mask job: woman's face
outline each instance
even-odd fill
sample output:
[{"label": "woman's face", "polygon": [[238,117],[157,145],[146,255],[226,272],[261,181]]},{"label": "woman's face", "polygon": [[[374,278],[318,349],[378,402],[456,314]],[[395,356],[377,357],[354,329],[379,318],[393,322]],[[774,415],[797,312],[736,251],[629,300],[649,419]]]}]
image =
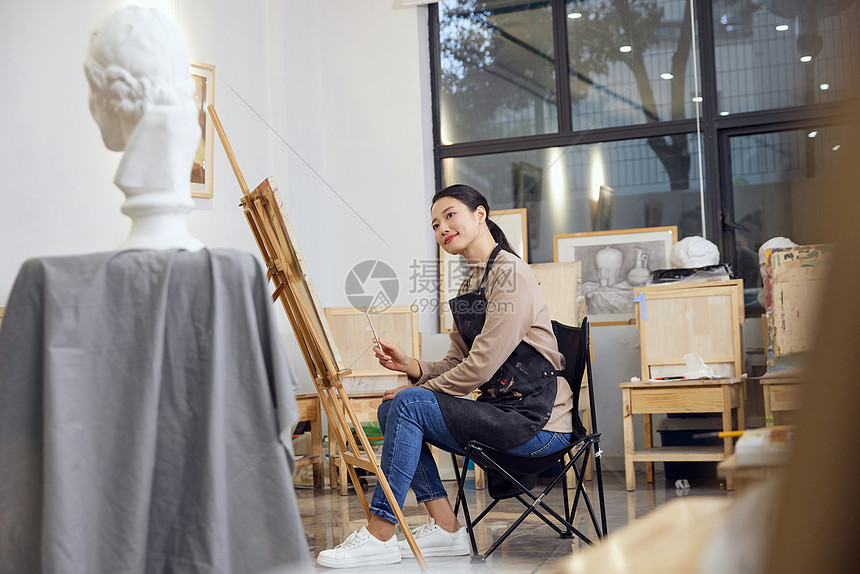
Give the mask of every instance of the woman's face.
[{"label": "woman's face", "polygon": [[486,215],[484,208],[480,206],[474,211],[460,201],[451,197],[443,197],[436,201],[431,208],[431,225],[435,235],[436,242],[446,251],[451,254],[461,254],[479,235],[481,231],[480,226],[484,222]]}]

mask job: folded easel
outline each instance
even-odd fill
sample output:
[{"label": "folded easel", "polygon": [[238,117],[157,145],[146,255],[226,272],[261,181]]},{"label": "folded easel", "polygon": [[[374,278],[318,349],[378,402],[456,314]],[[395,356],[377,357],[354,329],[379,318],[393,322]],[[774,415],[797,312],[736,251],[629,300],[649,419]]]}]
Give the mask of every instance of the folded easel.
[{"label": "folded easel", "polygon": [[[268,177],[252,191],[248,187],[213,105],[207,108],[243,194],[243,198],[240,203],[267,268],[267,274],[274,286],[273,300],[280,300],[284,308],[312,378],[320,401],[328,419],[336,441],[355,491],[369,520],[369,506],[355,471],[356,466],[376,475],[378,487],[382,488],[411,549],[423,570],[427,570],[427,565],[418,547],[358,418],[341,383],[341,377],[350,373],[350,369],[344,368],[298,246],[295,235],[273,178]],[[348,427],[351,421],[354,431]],[[356,441],[357,436],[363,452]]]}]

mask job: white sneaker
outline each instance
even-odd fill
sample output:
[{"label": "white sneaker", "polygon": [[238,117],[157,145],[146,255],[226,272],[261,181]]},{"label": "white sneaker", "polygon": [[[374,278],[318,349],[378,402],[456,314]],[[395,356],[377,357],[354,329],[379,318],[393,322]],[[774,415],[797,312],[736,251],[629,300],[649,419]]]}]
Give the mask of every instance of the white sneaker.
[{"label": "white sneaker", "polygon": [[[429,522],[413,530],[412,533],[417,545],[423,556],[427,557],[440,556],[461,556],[470,554],[470,542],[465,526],[453,533],[447,532],[435,523],[435,519],[431,518]],[[401,556],[405,558],[414,558],[414,555],[406,540],[399,542]]]},{"label": "white sneaker", "polygon": [[317,564],[333,568],[346,568],[382,564],[397,563],[401,561],[401,553],[395,536],[384,542],[376,538],[367,531],[365,526],[358,531],[353,532],[339,545],[332,549],[324,550],[320,552],[317,558]]}]

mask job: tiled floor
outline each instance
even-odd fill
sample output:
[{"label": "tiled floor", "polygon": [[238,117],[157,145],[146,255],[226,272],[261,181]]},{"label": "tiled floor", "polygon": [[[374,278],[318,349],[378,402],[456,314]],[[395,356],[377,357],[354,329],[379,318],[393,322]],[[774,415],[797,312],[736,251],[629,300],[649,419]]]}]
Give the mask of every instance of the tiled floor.
[{"label": "tiled floor", "polygon": [[[472,573],[498,574],[520,572],[527,573],[554,572],[565,558],[585,545],[579,539],[563,540],[538,518],[530,516],[495,552],[484,564],[472,564],[469,557],[447,558],[428,558],[429,572],[443,572],[447,574]],[[337,545],[352,531],[366,524],[364,513],[355,494],[341,496],[330,490],[298,489],[297,495],[308,544],[314,558],[319,551]],[[634,492],[626,492],[621,476],[610,469],[603,475],[608,527],[610,532],[647,513],[656,507],[678,496],[725,496],[727,491],[715,484],[705,487],[693,485],[688,491],[678,491],[673,487],[667,488],[659,472],[655,484],[646,484],[644,475],[638,478],[640,487]],[[517,500],[506,500],[499,504],[476,528],[478,549],[483,552],[522,511],[523,507]],[[421,571],[414,559],[404,559],[401,563],[364,569],[351,569],[347,572],[416,573]],[[411,494],[403,509],[411,526],[416,526],[426,522],[427,516]],[[486,504],[488,497],[485,490],[476,490],[469,479],[466,493],[473,516]],[[595,535],[582,505],[574,525],[591,537]],[[563,509],[561,490],[557,487],[550,496],[548,503],[552,508]],[[456,484],[452,481],[445,485],[452,499]],[[595,483],[587,483],[596,506]],[[318,566],[317,571],[332,571]]]}]

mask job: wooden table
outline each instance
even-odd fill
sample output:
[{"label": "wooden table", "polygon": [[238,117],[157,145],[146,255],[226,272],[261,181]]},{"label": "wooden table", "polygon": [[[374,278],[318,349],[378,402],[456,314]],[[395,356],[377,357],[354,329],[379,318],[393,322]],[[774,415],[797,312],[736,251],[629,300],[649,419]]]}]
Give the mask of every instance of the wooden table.
[{"label": "wooden table", "polygon": [[801,404],[801,384],[807,374],[805,370],[793,368],[773,373],[768,373],[759,379],[763,391],[766,426],[773,426],[775,412],[795,411],[799,409]]},{"label": "wooden table", "polygon": [[[625,462],[625,474],[627,490],[636,490],[634,462],[646,462],[646,477],[648,482],[653,482],[653,463],[673,461],[723,461],[733,453],[733,438],[725,438],[723,446],[691,446],[653,447],[651,418],[653,413],[706,413],[717,412],[722,414],[722,430],[728,431],[733,430],[731,410],[737,409],[738,429],[744,429],[744,387],[746,375],[736,377],[689,380],[650,381],[633,381],[618,384],[622,391]],[[633,414],[642,414],[644,418],[644,449],[635,450]],[[727,489],[732,490],[731,480],[727,479]]]},{"label": "wooden table", "polygon": [[296,458],[296,468],[313,464],[313,480],[314,488],[324,488],[325,484],[324,471],[324,459],[322,433],[321,427],[322,423],[319,396],[315,393],[295,395],[299,413],[298,422],[305,421],[310,423],[312,454]]}]

